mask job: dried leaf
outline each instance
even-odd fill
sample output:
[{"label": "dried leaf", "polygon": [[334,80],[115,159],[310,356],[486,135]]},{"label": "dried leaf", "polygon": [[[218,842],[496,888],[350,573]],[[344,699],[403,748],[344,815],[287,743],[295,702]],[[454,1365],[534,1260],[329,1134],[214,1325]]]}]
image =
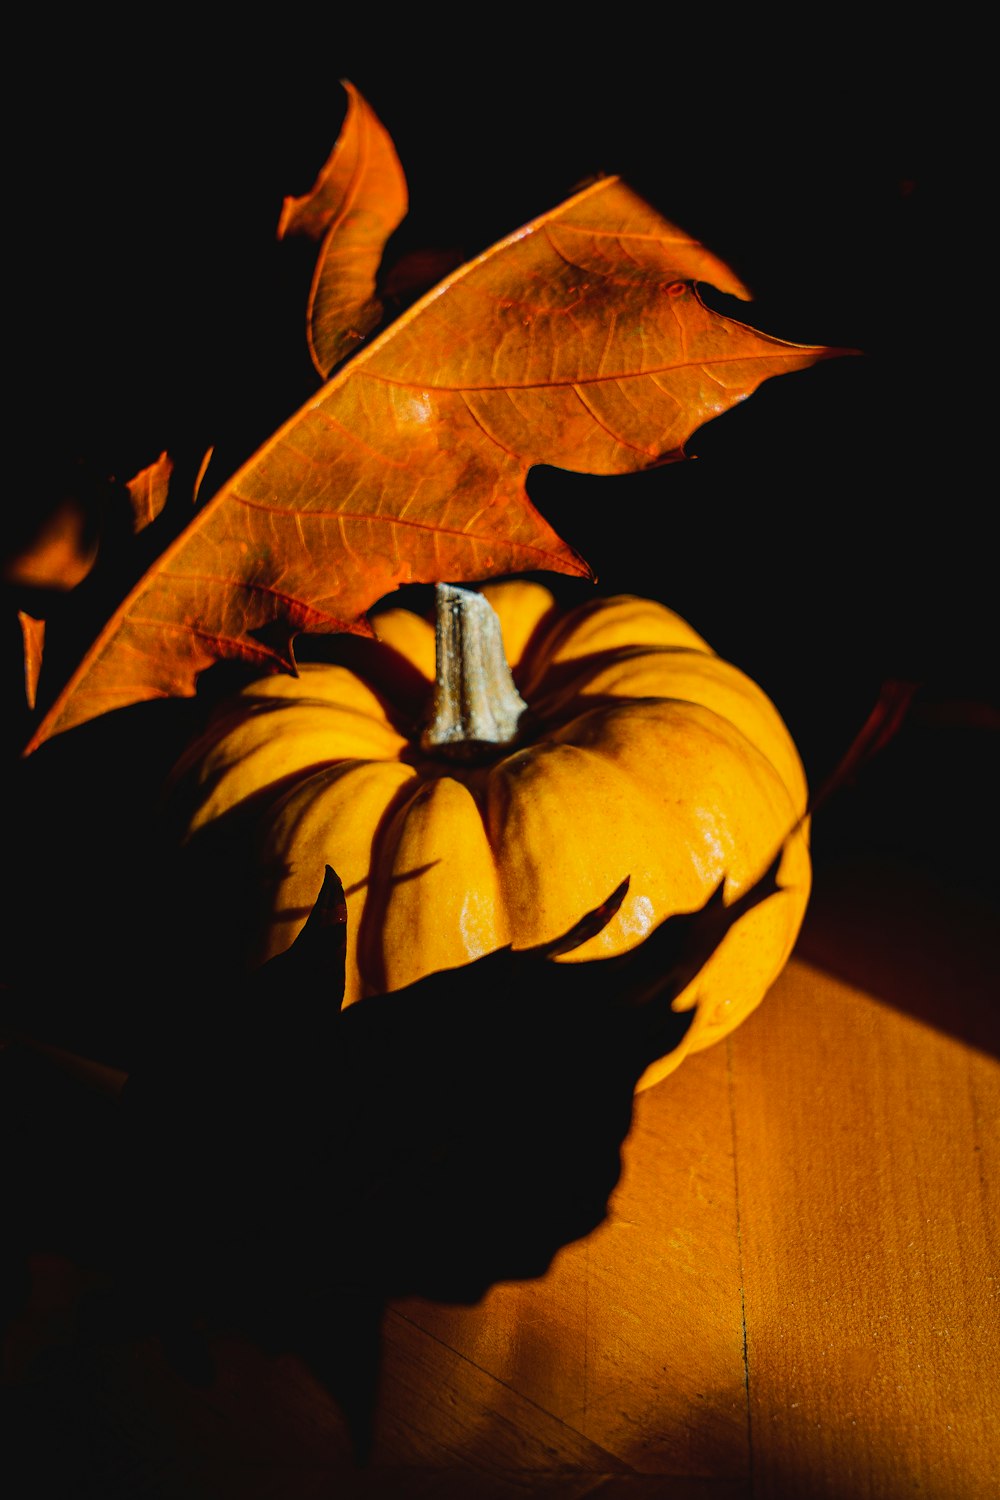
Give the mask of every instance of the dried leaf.
[{"label": "dried leaf", "polygon": [[214,446],[210,446],[206,451],[199,466],[193,485],[192,498],[192,505],[198,504],[201,489],[214,453]]},{"label": "dried leaf", "polygon": [[23,611],[18,611],[18,619],[21,629],[23,646],[25,693],[27,704],[30,710],[35,707],[39,679],[43,654],[45,631],[45,621],[35,618]]},{"label": "dried leaf", "polygon": [[614,177],[594,184],[476,258],[424,297],[344,366],[206,503],[110,619],[26,748],[110,709],[158,697],[194,694],[198,673],[221,659],[241,659],[263,670],[294,670],[290,643],[298,631],[371,633],[365,617],[370,606],[405,582],[477,581],[511,571],[544,570],[588,576],[589,568],[536,511],[524,489],[529,468],[540,463],[591,474],[621,474],[684,457],[684,443],[701,424],[746,398],[762,381],[847,351],[782,342],[707,308],[693,284],[699,278],[742,296],[746,291],[727,268]]},{"label": "dried leaf", "polygon": [[163,451],[157,460],[140,471],[125,485],[132,505],[134,531],[140,533],[159,516],[167,500],[169,485],[174,465],[167,453]]},{"label": "dried leaf", "polygon": [[93,516],[78,494],[71,493],[64,496],[46,517],[29,542],[3,565],[0,581],[13,587],[70,592],[90,573],[97,556],[98,538]]},{"label": "dried leaf", "polygon": [[348,110],[338,139],[311,192],[301,198],[286,197],[279,222],[278,238],[294,233],[322,241],[309,297],[307,333],[312,361],[323,378],[380,322],[383,304],[375,295],[375,282],[385,243],[406,214],[408,205],[406,182],[392,140],[374,112],[350,82],[342,81],[348,96]]}]

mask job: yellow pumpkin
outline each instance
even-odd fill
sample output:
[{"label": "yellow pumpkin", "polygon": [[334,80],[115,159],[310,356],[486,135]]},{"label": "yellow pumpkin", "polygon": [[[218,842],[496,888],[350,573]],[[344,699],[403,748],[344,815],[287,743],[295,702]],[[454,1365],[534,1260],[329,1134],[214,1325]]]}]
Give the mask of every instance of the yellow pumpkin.
[{"label": "yellow pumpkin", "polygon": [[[258,841],[256,864],[267,912],[254,962],[261,962],[290,946],[316,899],[327,862],[337,870],[347,892],[349,945],[345,1002],[404,986],[431,972],[463,964],[508,943],[524,948],[562,935],[629,876],[627,897],[605,929],[559,962],[577,962],[627,951],[669,915],[699,908],[724,877],[727,904],[759,878],[796,822],[780,868],[781,891],[742,917],[674,1007],[698,1009],[681,1047],[646,1071],[643,1087],[671,1072],[685,1054],[722,1038],[758,1004],[789,958],[806,908],[811,880],[804,771],[791,735],[768,696],[740,670],[720,658],[686,621],[659,603],[628,595],[592,600],[562,612],[547,589],[531,580],[510,580],[482,587],[500,622],[507,659],[530,713],[528,734],[482,763],[455,761],[421,748],[419,723],[358,672],[339,665],[305,663],[297,676],[274,675],[253,683],[221,710],[183,766],[191,836],[251,808]],[[417,675],[428,703],[435,692],[435,626],[410,610],[393,607],[373,621],[387,661]]]}]

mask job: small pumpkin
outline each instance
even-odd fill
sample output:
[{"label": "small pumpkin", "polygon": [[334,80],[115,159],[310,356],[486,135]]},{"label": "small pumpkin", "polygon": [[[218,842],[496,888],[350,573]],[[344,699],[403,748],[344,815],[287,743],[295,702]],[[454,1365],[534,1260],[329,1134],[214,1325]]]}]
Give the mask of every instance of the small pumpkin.
[{"label": "small pumpkin", "polygon": [[644,1087],[668,1073],[684,1055],[724,1037],[758,1004],[789,958],[806,908],[811,880],[804,770],[789,731],[768,696],[738,668],[720,658],[687,622],[658,602],[632,596],[597,598],[563,611],[541,583],[515,579],[484,585],[524,709],[495,744],[466,759],[468,734],[446,728],[435,743],[415,705],[435,699],[436,626],[410,609],[390,608],[377,615],[370,669],[304,662],[298,676],[274,675],[250,684],[220,709],[179,769],[189,841],[243,813],[253,819],[256,871],[265,912],[254,963],[288,948],[315,901],[329,862],[347,891],[349,944],[345,1002],[405,986],[428,973],[468,962],[507,943],[519,948],[557,938],[629,877],[627,897],[605,929],[559,962],[574,962],[625,952],[668,916],[700,907],[723,879],[727,904],[753,884],[791,830],[780,872],[781,891],[739,920],[674,1007],[698,1009],[681,1047],[646,1071]]}]

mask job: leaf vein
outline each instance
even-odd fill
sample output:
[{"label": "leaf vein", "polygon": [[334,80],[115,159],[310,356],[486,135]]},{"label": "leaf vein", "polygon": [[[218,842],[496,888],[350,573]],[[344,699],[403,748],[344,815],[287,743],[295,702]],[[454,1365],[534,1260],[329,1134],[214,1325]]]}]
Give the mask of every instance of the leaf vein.
[{"label": "leaf vein", "polygon": [[[330,428],[349,441],[351,445],[367,456],[375,459],[387,467],[405,470],[408,461],[393,459],[364,441],[361,437],[335,418],[323,406],[316,406],[312,413]],[[286,437],[283,442],[290,452],[308,464],[315,464],[319,461],[315,451],[301,450]],[[405,388],[410,388],[410,383],[405,381],[392,381],[388,383]]]},{"label": "leaf vein", "polygon": [[467,394],[463,390],[462,399],[474,423],[487,439],[503,452],[516,460],[519,464],[523,461],[521,455],[501,442],[488,428],[483,420],[472,405]]},{"label": "leaf vein", "polygon": [[[131,615],[128,623],[171,633],[191,636],[210,643],[223,649],[231,647],[234,654],[252,659],[272,661],[280,659],[276,653],[257,643],[252,643],[249,637],[234,638],[185,623],[135,615]],[[121,645],[137,654],[146,654],[134,642],[122,641]]]},{"label": "leaf vein", "polygon": [[[620,371],[608,374],[583,375],[556,379],[516,382],[506,381],[498,385],[484,384],[480,385],[466,384],[451,386],[422,383],[421,388],[449,393],[462,394],[469,391],[532,390],[561,386],[573,387],[582,384],[598,384],[608,380],[623,381],[639,380],[687,369],[759,362],[771,362],[785,355],[804,354],[820,354],[820,350],[808,346],[785,345],[783,349],[679,361],[639,371]],[[364,370],[365,377],[390,385],[413,387],[412,380],[395,379],[385,374]]]},{"label": "leaf vein", "polygon": [[[177,582],[219,585],[225,589],[242,590],[249,593],[266,595],[278,602],[289,606],[294,610],[303,608],[303,601],[299,596],[278,589],[269,585],[245,579],[207,574],[170,571],[166,576]],[[312,605],[306,605],[311,613],[329,620],[335,620],[339,618],[319,609]]]},{"label": "leaf vein", "polygon": [[603,430],[612,440],[634,452],[643,454],[648,457],[649,453],[646,448],[631,441],[615,431],[609,424],[602,419],[592,405],[580,390],[574,387],[574,392],[578,399],[597,426]]}]

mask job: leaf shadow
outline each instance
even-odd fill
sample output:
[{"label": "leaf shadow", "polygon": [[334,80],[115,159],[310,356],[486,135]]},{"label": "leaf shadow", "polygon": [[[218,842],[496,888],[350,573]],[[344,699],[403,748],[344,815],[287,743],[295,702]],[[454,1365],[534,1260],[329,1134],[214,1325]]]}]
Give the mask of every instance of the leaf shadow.
[{"label": "leaf shadow", "polygon": [[700,911],[670,918],[628,955],[582,963],[551,962],[603,926],[624,895],[624,887],[558,942],[518,952],[509,949],[342,1009],[346,913],[343,889],[331,871],[305,929],[289,950],[225,992],[207,993],[197,984],[177,999],[168,1025],[153,1029],[117,1100],[81,1103],[78,1083],[53,1082],[37,1058],[4,1063],[17,1085],[4,1093],[8,1129],[23,1128],[22,1112],[47,1121],[14,1194],[11,1264],[37,1248],[59,1251],[100,1273],[100,1289],[79,1325],[94,1342],[157,1335],[176,1369],[192,1382],[212,1382],[211,1331],[236,1332],[271,1352],[302,1356],[336,1400],[348,1421],[359,1460],[368,1452],[377,1397],[383,1311],[388,1298],[416,1295],[459,1304],[476,1303],[496,1281],[542,1276],[561,1247],[590,1233],[607,1215],[631,1122],[635,1088],[648,1063],[682,1045],[694,1012],[677,1013],[671,1003],[742,912],[776,892],[777,861],[755,888],[726,909],[719,890]]}]

